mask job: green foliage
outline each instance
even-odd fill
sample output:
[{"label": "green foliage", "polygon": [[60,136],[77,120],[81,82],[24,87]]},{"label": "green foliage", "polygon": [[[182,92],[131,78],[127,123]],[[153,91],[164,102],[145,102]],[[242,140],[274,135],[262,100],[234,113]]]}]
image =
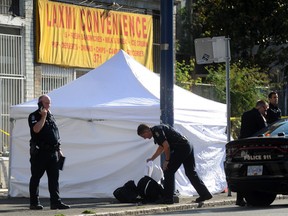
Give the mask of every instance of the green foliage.
[{"label": "green foliage", "polygon": [[63,214],[56,214],[53,216],[66,216]]},{"label": "green foliage", "polygon": [[[253,108],[258,100],[262,99],[266,100],[268,91],[268,86],[269,82],[267,74],[261,73],[260,68],[256,67],[241,67],[239,63],[235,63],[230,66],[230,93],[231,115],[233,117],[231,123],[231,134],[233,138],[237,138],[239,134],[240,125],[240,118],[243,113],[244,112]],[[216,90],[217,95],[220,102],[226,103],[226,70],[225,65],[221,64],[216,65],[218,66],[207,66],[206,68],[209,73],[207,77],[207,82],[214,85]]]},{"label": "green foliage", "polygon": [[184,61],[180,62],[176,61],[176,66],[175,70],[176,76],[176,85],[177,85],[185,89],[190,91],[193,84],[197,83],[201,83],[201,78],[193,79],[192,80],[191,74],[194,74],[195,66],[195,60],[190,60],[189,64],[185,64],[187,63]]},{"label": "green foliage", "polygon": [[[185,52],[187,42],[191,37],[195,38],[223,36],[231,38],[231,51],[232,61],[237,62],[241,61],[241,66],[252,67],[257,64],[261,69],[261,72],[269,73],[269,77],[273,82],[277,82],[274,72],[275,66],[283,70],[287,63],[287,57],[288,49],[287,45],[288,31],[288,23],[287,19],[288,5],[288,0],[255,0],[249,1],[229,0],[201,0],[193,1],[189,0],[193,3],[191,8],[186,8],[179,11],[179,18],[183,28],[183,33],[179,39],[181,45],[180,52]],[[194,55],[192,51],[189,52]]]},{"label": "green foliage", "polygon": [[86,210],[81,213],[83,214],[95,214],[95,211],[90,210]]},{"label": "green foliage", "polygon": [[[268,86],[269,82],[267,74],[261,73],[260,68],[246,67],[241,67],[239,63],[235,63],[230,66],[230,92],[231,112],[231,116],[237,117],[241,116],[243,112],[248,110],[255,106],[257,100],[262,99],[266,100],[267,96],[267,91],[265,90]],[[215,86],[219,100],[222,102],[226,103],[226,72],[225,65],[220,64],[215,67],[211,66],[205,67],[209,73],[207,77],[207,81]]]}]

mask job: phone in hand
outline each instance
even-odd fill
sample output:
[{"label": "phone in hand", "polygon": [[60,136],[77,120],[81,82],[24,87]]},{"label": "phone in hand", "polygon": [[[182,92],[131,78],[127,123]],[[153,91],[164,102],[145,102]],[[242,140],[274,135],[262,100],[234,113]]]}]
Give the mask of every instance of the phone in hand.
[{"label": "phone in hand", "polygon": [[44,107],[42,102],[40,102],[42,101],[38,102],[38,109],[41,113],[41,111]]}]

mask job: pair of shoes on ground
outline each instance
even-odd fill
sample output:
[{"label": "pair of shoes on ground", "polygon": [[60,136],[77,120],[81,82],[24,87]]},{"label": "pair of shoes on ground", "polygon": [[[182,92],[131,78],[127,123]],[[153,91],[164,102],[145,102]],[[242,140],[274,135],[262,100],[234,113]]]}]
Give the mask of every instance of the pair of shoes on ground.
[{"label": "pair of shoes on ground", "polygon": [[162,198],[155,201],[156,204],[174,204],[174,202],[173,198],[169,199],[171,198]]},{"label": "pair of shoes on ground", "polygon": [[247,206],[246,205],[247,203],[243,200],[236,200],[236,205],[240,206],[241,207]]},{"label": "pair of shoes on ground", "polygon": [[50,209],[54,210],[57,209],[69,209],[70,207],[70,206],[65,204],[61,202],[62,203],[55,204],[51,204]]},{"label": "pair of shoes on ground", "polygon": [[42,210],[43,208],[43,206],[39,204],[31,204],[30,207],[31,210]]},{"label": "pair of shoes on ground", "polygon": [[193,201],[196,203],[200,203],[206,201],[204,200],[208,200],[212,198],[213,196],[211,194],[207,194],[209,195],[201,196],[195,199],[197,200]]},{"label": "pair of shoes on ground", "polygon": [[[62,203],[55,204],[51,204],[50,209],[54,210],[59,209],[69,209],[70,207],[70,206],[65,204],[61,202]],[[31,210],[42,210],[44,207],[42,205],[38,204],[31,204],[30,207]]]}]

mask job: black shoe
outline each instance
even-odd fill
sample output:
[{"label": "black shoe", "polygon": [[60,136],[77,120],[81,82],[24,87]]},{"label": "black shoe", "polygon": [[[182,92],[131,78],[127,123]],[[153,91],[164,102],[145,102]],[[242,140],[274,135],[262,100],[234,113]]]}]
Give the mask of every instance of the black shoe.
[{"label": "black shoe", "polygon": [[39,204],[35,204],[37,205],[30,205],[30,209],[33,210],[43,210],[43,206]]},{"label": "black shoe", "polygon": [[237,200],[236,202],[236,206],[237,205],[241,207],[247,206],[246,205],[247,203],[243,200]]},{"label": "black shoe", "polygon": [[173,199],[163,198],[159,199],[154,202],[157,204],[174,204],[174,203]]},{"label": "black shoe", "polygon": [[208,200],[212,198],[213,197],[210,193],[209,195],[203,196],[198,197],[195,201],[195,203],[205,202],[203,201]]},{"label": "black shoe", "polygon": [[50,209],[54,210],[57,209],[69,209],[70,207],[70,206],[63,203],[58,203],[60,204],[51,204]]}]

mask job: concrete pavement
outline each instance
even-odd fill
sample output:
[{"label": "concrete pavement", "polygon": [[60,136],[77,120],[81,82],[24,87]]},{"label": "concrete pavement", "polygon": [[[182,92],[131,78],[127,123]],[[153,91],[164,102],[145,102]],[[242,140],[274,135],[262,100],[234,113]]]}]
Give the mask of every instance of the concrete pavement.
[{"label": "concrete pavement", "polygon": [[[18,215],[25,216],[53,216],[57,215],[66,216],[80,216],[84,215],[95,216],[111,216],[142,215],[154,213],[164,212],[168,212],[180,210],[197,208],[198,204],[192,202],[198,197],[181,197],[176,198],[177,203],[171,205],[157,204],[141,204],[119,203],[116,199],[112,198],[103,199],[93,198],[61,199],[65,203],[71,205],[71,209],[65,210],[50,210],[49,199],[45,198],[40,199],[41,203],[45,208],[42,210],[29,210],[29,198],[15,198],[7,197],[7,190],[0,189],[0,212],[1,216],[14,216]],[[204,202],[204,206],[212,206],[234,204],[235,202],[235,194],[232,194],[232,196],[227,196],[227,193],[222,193],[214,195],[212,199]]]},{"label": "concrete pavement", "polygon": [[[0,189],[0,212],[1,216],[19,216],[17,215],[26,216],[85,216],[116,216],[137,215],[141,215],[176,211],[189,209],[198,208],[198,204],[192,202],[198,197],[177,197],[177,203],[171,205],[161,204],[141,204],[119,203],[116,199],[112,198],[101,199],[97,198],[79,198],[67,199],[63,198],[62,201],[67,204],[71,205],[71,209],[65,210],[50,210],[49,199],[40,199],[44,209],[42,210],[29,210],[29,198],[15,198],[7,197],[7,190]],[[214,194],[212,199],[204,202],[202,207],[228,205],[235,204],[236,194],[233,192],[231,197],[226,193],[220,193],[218,194]],[[279,196],[276,198],[287,198],[287,196]]]}]

